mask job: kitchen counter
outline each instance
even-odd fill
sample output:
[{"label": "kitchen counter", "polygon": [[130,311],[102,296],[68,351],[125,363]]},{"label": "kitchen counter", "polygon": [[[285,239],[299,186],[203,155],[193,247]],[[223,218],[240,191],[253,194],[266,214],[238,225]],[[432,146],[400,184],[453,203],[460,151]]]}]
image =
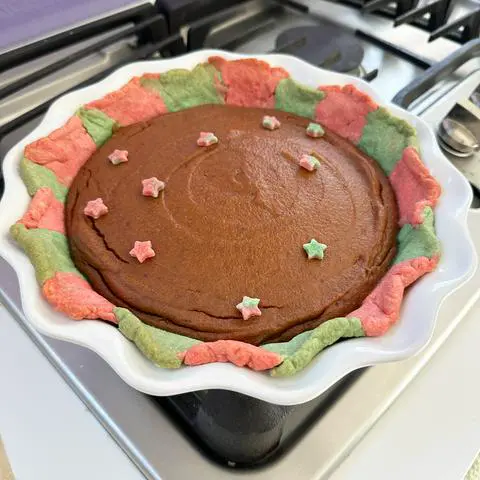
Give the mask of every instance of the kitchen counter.
[{"label": "kitchen counter", "polygon": [[17,480],[93,480],[102,479],[129,480],[144,479],[142,475],[62,378],[4,307],[0,306],[0,433],[12,468]]},{"label": "kitchen counter", "polygon": [[[480,417],[478,410],[480,399],[480,364],[478,357],[478,339],[480,335],[480,304],[478,302],[430,362],[333,475],[332,480],[353,480],[363,478],[383,480],[437,478],[444,480],[462,479],[480,448]],[[0,377],[2,381],[0,400],[0,432],[15,475],[22,480],[70,480],[110,478],[134,480],[144,478],[31,341],[29,337],[4,308],[0,306]]]},{"label": "kitchen counter", "polygon": [[443,480],[462,480],[480,449],[480,360],[479,351],[480,329],[480,301],[475,306],[467,315],[430,361],[335,473],[330,480],[353,480],[358,478],[400,480],[434,479]]}]

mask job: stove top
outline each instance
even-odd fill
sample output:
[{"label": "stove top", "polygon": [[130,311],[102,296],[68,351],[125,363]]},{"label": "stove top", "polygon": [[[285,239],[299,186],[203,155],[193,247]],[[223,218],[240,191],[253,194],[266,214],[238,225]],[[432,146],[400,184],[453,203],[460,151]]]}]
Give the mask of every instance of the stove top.
[{"label": "stove top", "polygon": [[[218,479],[237,475],[259,480],[275,477],[281,480],[294,477],[303,479],[326,478],[347,455],[434,354],[480,295],[478,288],[480,274],[448,298],[441,310],[434,338],[423,354],[407,361],[373,367],[348,376],[319,398],[300,406],[286,407],[266,403],[237,394],[213,390],[162,398],[152,398],[131,389],[99,358],[88,350],[41,336],[30,327],[23,316],[16,277],[7,263],[0,259],[0,299],[114,438],[148,478],[184,479],[194,470],[199,478]],[[415,95],[407,93],[408,107],[425,118],[434,128],[458,103],[472,109],[470,97],[480,83],[477,57],[467,64],[443,69],[426,88],[417,87],[427,67],[460,48],[454,41],[443,39],[427,44],[428,34],[407,24],[393,31],[389,17],[361,16],[358,11],[336,2],[315,1],[295,2],[268,1],[228,2],[220,12],[216,1],[198,2],[162,0],[148,19],[125,13],[125,23],[111,22],[108,31],[94,31],[91,37],[85,38],[85,30],[75,44],[61,45],[46,57],[34,59],[22,50],[20,57],[14,57],[16,68],[9,68],[5,58],[0,56],[0,156],[35,126],[54,97],[80,83],[95,81],[119,65],[136,59],[175,55],[183,51],[206,47],[225,48],[248,53],[281,52],[299,56],[316,65],[362,77],[386,100],[397,99],[399,90],[416,85]],[[474,185],[476,180],[465,160],[450,158]],[[471,224],[472,234],[480,248],[480,226]],[[192,9],[204,5],[207,11]]]}]

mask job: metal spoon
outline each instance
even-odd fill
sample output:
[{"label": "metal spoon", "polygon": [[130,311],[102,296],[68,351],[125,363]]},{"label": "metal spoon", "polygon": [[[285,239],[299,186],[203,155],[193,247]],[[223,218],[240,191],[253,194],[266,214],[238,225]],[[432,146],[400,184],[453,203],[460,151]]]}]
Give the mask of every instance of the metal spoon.
[{"label": "metal spoon", "polygon": [[466,126],[459,122],[447,117],[440,123],[438,133],[444,147],[451,153],[460,157],[467,157],[480,150],[480,145],[475,135]]}]

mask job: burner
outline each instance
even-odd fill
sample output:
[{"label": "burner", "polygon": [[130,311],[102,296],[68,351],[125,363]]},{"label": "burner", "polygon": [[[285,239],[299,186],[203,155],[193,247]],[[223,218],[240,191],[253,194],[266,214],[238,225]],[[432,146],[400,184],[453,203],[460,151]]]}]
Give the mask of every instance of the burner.
[{"label": "burner", "polygon": [[276,52],[291,54],[305,60],[314,65],[330,70],[338,72],[347,73],[359,71],[364,54],[363,48],[354,36],[336,26],[329,24],[323,24],[319,26],[307,26],[292,28],[281,33],[276,40]]}]

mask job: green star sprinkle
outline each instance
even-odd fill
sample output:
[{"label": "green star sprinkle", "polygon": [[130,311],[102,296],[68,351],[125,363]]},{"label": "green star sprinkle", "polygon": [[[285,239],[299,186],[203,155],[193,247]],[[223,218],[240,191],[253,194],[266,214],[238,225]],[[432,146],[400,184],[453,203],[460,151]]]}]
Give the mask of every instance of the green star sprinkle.
[{"label": "green star sprinkle", "polygon": [[309,260],[314,259],[318,259],[322,260],[324,257],[324,253],[327,248],[327,245],[320,243],[317,240],[313,239],[308,243],[302,245],[307,254]]},{"label": "green star sprinkle", "polygon": [[325,133],[324,130],[321,125],[311,122],[308,126],[306,130],[307,135],[314,138],[322,137]]}]

